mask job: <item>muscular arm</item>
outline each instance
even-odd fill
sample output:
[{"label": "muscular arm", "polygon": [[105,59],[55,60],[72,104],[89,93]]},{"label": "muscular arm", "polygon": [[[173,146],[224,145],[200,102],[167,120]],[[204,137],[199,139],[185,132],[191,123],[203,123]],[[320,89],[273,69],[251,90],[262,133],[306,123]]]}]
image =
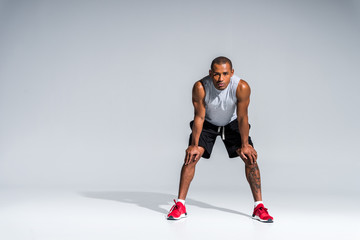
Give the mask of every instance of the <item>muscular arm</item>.
[{"label": "muscular arm", "polygon": [[198,143],[201,132],[202,131],[203,125],[205,118],[205,101],[204,103],[205,95],[205,91],[200,81],[199,81],[194,84],[194,85],[192,93],[192,100],[194,108],[194,121],[192,129],[192,138],[191,145],[198,146]]},{"label": "muscular arm", "polygon": [[249,85],[244,80],[240,80],[236,93],[237,99],[237,111],[238,125],[241,137],[241,147],[238,152],[241,158],[245,160],[249,159],[251,163],[255,162],[257,158],[257,153],[248,142],[249,133],[248,112],[248,108],[250,101],[250,95],[251,91]]},{"label": "muscular arm", "polygon": [[192,100],[194,108],[194,121],[192,129],[192,134],[191,145],[186,149],[185,164],[186,165],[190,164],[193,161],[197,160],[201,157],[200,154],[199,146],[198,145],[200,136],[205,118],[205,101],[204,103],[205,95],[205,91],[200,81],[199,81],[194,84],[194,85],[192,93]]},{"label": "muscular arm", "polygon": [[241,137],[242,145],[243,146],[249,144],[248,141],[249,132],[248,113],[248,108],[250,100],[250,95],[251,91],[249,86],[244,80],[240,80],[236,93],[237,99],[237,111],[238,125]]}]

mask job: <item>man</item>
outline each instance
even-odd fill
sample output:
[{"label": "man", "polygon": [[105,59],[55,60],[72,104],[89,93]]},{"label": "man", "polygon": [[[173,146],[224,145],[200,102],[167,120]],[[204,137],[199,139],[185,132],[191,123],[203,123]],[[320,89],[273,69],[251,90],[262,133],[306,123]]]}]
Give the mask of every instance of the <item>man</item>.
[{"label": "man", "polygon": [[245,167],[246,177],[249,183],[255,203],[253,214],[253,218],[263,222],[273,222],[273,218],[268,213],[262,202],[260,173],[257,163],[257,153],[253,147],[253,144],[249,135],[250,124],[248,122],[248,107],[250,99],[250,88],[247,82],[234,75],[234,71],[231,61],[225,57],[217,57],[212,61],[209,75],[198,81],[194,85],[192,93],[192,100],[194,108],[194,119],[190,124],[192,130],[183,166],[181,172],[178,200],[170,210],[167,216],[167,220],[175,220],[186,217],[185,199],[191,182],[194,176],[195,170],[195,166],[201,157],[205,158],[209,158],[217,136],[220,135],[224,143],[230,158],[239,157],[245,162]]}]

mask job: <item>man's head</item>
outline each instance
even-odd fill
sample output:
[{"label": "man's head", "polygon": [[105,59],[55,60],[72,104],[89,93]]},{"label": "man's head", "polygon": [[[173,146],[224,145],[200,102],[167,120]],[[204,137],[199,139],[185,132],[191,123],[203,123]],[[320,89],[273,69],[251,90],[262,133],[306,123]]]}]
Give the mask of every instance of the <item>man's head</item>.
[{"label": "man's head", "polygon": [[231,61],[228,58],[221,56],[214,59],[211,64],[211,69],[209,70],[209,74],[213,81],[215,88],[219,90],[223,90],[227,88],[227,87],[230,82],[230,78],[233,76],[234,72]]}]

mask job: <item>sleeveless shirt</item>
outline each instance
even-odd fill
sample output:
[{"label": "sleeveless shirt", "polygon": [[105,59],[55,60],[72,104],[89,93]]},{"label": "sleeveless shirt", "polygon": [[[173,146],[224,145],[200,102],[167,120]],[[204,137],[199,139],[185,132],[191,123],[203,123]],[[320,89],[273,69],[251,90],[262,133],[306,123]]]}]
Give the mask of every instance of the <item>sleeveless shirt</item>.
[{"label": "sleeveless shirt", "polygon": [[205,107],[206,111],[205,116],[205,120],[217,126],[224,126],[237,118],[236,108],[237,104],[236,91],[240,78],[237,76],[233,75],[230,80],[229,84],[225,90],[219,90],[215,88],[212,78],[209,75],[200,80],[203,84],[205,91]]}]

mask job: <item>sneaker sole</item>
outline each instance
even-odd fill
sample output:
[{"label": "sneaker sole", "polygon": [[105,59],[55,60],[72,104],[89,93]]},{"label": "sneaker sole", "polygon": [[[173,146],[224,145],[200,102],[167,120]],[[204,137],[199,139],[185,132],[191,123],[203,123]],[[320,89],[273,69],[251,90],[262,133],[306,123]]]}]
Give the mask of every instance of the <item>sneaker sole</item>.
[{"label": "sneaker sole", "polygon": [[259,216],[255,215],[254,217],[254,214],[252,218],[261,222],[266,223],[273,223],[273,220],[271,219],[266,220],[262,220]]},{"label": "sneaker sole", "polygon": [[177,218],[176,218],[172,216],[168,217],[167,220],[178,220],[182,218],[185,218],[187,215],[187,213],[183,214],[182,214]]}]

